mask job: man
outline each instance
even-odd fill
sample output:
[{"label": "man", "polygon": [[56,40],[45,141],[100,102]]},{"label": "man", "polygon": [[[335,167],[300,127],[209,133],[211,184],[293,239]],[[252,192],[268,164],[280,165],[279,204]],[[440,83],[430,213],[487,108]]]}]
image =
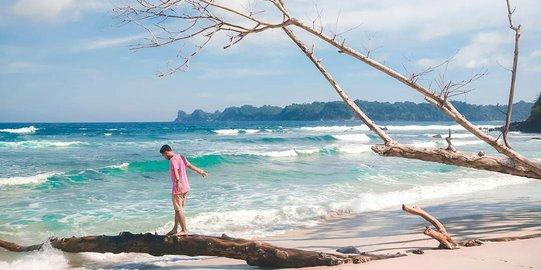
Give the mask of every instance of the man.
[{"label": "man", "polygon": [[[175,220],[173,229],[166,235],[187,235],[188,233],[186,226],[186,219],[182,209],[185,204],[186,198],[190,188],[186,172],[186,167],[198,173],[203,177],[207,177],[208,175],[205,171],[193,165],[191,165],[185,157],[174,153],[172,149],[169,145],[163,145],[160,150],[161,155],[170,161],[170,171],[172,182],[172,200],[175,212]],[[182,231],[178,232],[178,227],[179,223]]]}]

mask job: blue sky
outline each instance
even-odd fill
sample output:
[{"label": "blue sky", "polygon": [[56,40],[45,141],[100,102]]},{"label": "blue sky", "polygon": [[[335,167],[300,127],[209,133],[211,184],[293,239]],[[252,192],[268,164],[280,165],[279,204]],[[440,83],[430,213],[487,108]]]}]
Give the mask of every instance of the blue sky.
[{"label": "blue sky", "polygon": [[[281,31],[275,30],[249,37],[230,49],[222,50],[225,40],[216,40],[194,58],[188,71],[161,78],[155,76],[181,60],[175,56],[180,44],[170,47],[131,51],[128,46],[140,42],[145,36],[145,31],[133,25],[119,27],[112,14],[112,7],[131,1],[87,0],[6,0],[0,13],[0,122],[71,121],[168,121],[174,119],[177,110],[191,111],[198,108],[211,111],[234,105],[284,105],[304,102],[338,100],[338,96],[295,45]],[[315,4],[322,11],[324,29],[347,29],[361,25],[344,36],[350,46],[361,51],[366,47],[378,48],[372,53],[374,58],[402,72],[405,65],[409,71],[418,71],[456,55],[447,72],[449,78],[457,80],[485,67],[489,74],[473,84],[475,91],[455,99],[480,104],[506,103],[510,73],[502,67],[509,67],[512,59],[513,33],[507,27],[505,0],[407,0],[355,1],[297,0],[286,2],[293,15],[308,23],[316,14]],[[352,98],[383,101],[422,101],[419,94],[383,75],[300,32],[295,31],[308,43],[316,42],[317,54]],[[516,100],[533,100],[541,89],[541,2],[537,0],[514,0],[517,9],[514,20],[523,25],[523,30]],[[258,0],[221,1],[235,5],[257,4]]]}]

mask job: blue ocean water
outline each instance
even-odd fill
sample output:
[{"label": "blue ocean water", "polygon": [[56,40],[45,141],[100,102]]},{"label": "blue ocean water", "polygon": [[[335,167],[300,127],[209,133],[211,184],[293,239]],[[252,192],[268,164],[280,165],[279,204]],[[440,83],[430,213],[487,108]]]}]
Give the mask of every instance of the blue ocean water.
[{"label": "blue ocean water", "polygon": [[[205,180],[190,171],[189,178],[192,188],[185,208],[191,233],[222,234],[243,237],[261,237],[316,224],[329,214],[356,213],[397,207],[401,204],[493,189],[526,183],[526,179],[432,163],[393,158],[382,158],[371,152],[370,146],[380,142],[361,122],[346,122],[241,122],[219,123],[118,123],[0,124],[0,210],[0,239],[28,244],[42,242],[48,237],[95,234],[116,234],[121,231],[165,233],[172,225],[173,214],[170,200],[171,184],[168,172],[168,161],[163,159],[158,151],[162,144],[170,144],[175,151],[188,157],[191,163],[209,172],[210,176]],[[461,151],[483,151],[494,154],[492,150],[454,123],[432,123],[391,122],[382,124],[395,139],[403,143],[429,147],[445,147],[445,139],[433,137],[438,134],[445,136],[449,128],[453,131],[454,144]],[[538,134],[512,133],[511,138],[514,148],[530,158],[541,159],[541,141]],[[485,127],[496,127],[502,123],[476,123]],[[4,252],[0,252],[0,260],[12,258]]]}]

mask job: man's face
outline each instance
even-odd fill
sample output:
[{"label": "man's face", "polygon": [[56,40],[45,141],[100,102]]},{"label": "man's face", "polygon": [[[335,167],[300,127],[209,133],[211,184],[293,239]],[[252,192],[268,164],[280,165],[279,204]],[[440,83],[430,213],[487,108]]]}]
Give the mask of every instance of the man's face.
[{"label": "man's face", "polygon": [[172,156],[173,156],[172,151],[164,151],[166,152],[162,153],[162,155],[164,158],[169,160]]}]

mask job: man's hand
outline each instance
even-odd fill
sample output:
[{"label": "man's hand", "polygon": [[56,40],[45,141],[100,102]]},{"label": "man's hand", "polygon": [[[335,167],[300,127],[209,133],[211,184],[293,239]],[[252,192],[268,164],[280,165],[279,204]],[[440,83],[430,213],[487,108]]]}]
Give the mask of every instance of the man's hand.
[{"label": "man's hand", "polygon": [[177,185],[177,191],[176,189],[177,193],[181,193],[182,189],[181,190],[181,185],[180,180],[177,180],[176,185],[177,183],[176,187]]}]

